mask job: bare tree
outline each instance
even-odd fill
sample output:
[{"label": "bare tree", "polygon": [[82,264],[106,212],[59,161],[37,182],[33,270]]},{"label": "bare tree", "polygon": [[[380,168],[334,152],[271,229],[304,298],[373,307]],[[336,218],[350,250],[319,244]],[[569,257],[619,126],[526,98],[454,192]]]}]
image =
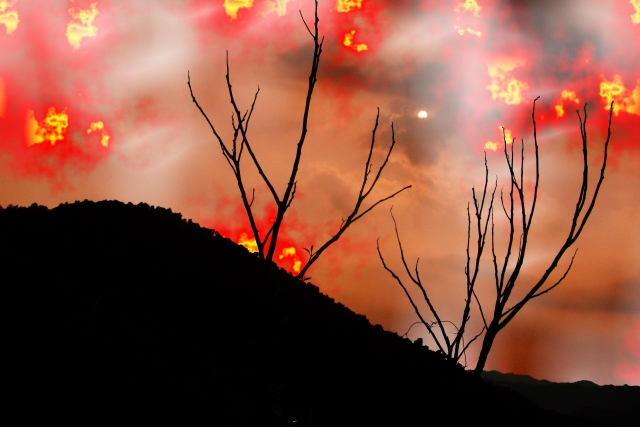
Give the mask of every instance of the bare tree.
[{"label": "bare tree", "polygon": [[[480,267],[480,261],[485,245],[489,219],[493,212],[493,202],[496,189],[495,185],[485,210],[488,182],[488,167],[485,153],[485,182],[481,200],[477,200],[475,188],[472,188],[472,195],[474,204],[477,239],[475,259],[472,266],[470,253],[471,233],[471,216],[469,203],[467,207],[468,226],[466,254],[467,258],[465,270],[466,282],[466,297],[461,319],[458,327],[455,322],[442,319],[431,301],[426,290],[421,281],[418,269],[419,257],[414,268],[415,276],[411,271],[406,261],[396,221],[392,211],[391,212],[403,266],[410,279],[419,289],[435,321],[429,321],[424,318],[407,288],[399,277],[387,266],[381,253],[378,240],[377,249],[383,266],[401,286],[419,318],[435,342],[438,349],[447,359],[457,363],[466,352],[468,346],[483,334],[485,327],[468,342],[464,343],[464,336],[470,316],[472,298],[478,300],[474,290]],[[455,333],[451,339],[445,329],[446,322],[455,328]],[[486,210],[486,218],[482,216]]]},{"label": "bare tree", "polygon": [[[256,91],[250,108],[242,113],[235,99],[230,78],[228,52],[226,59],[226,82],[233,111],[231,119],[233,134],[231,144],[225,143],[213,124],[196,99],[191,86],[190,74],[188,74],[188,85],[192,99],[210,127],[219,144],[223,154],[234,174],[240,194],[258,250],[259,257],[269,260],[274,256],[281,226],[286,212],[294,199],[297,187],[297,177],[303,148],[308,131],[308,121],[312,97],[317,78],[324,38],[320,38],[318,28],[318,1],[315,0],[315,19],[312,31],[300,13],[303,22],[314,42],[314,49],[311,70],[309,77],[301,131],[287,186],[281,197],[266,174],[256,156],[248,137],[249,124],[255,107],[260,88]],[[395,144],[393,124],[391,125],[392,141],[384,161],[373,180],[369,184],[369,177],[372,168],[371,159],[374,149],[379,114],[378,110],[362,184],[354,209],[347,219],[343,219],[338,231],[315,251],[313,246],[307,250],[309,254],[309,260],[301,269],[296,278],[309,279],[305,275],[308,269],[329,246],[337,241],[348,227],[367,213],[380,203],[393,197],[412,186],[407,186],[376,202],[361,212],[363,203],[373,189],[386,165]],[[274,221],[266,233],[258,228],[252,208],[255,196],[254,188],[249,199],[241,170],[241,159],[245,148],[262,179],[268,188],[276,205],[277,211]]]},{"label": "bare tree", "polygon": [[[521,273],[529,240],[531,227],[537,201],[539,182],[539,155],[535,114],[535,105],[539,97],[534,100],[532,115],[535,156],[535,184],[529,209],[525,200],[524,185],[524,139],[521,144],[519,175],[516,171],[514,152],[515,138],[511,141],[509,153],[503,127],[504,153],[509,173],[509,193],[506,203],[502,190],[500,197],[502,209],[509,223],[509,235],[504,257],[500,263],[496,254],[493,204],[497,181],[489,200],[487,196],[488,172],[485,153],[485,181],[482,197],[477,197],[473,188],[472,195],[475,210],[477,242],[475,254],[475,261],[471,267],[470,243],[471,237],[471,217],[468,205],[467,209],[468,217],[467,260],[465,269],[466,281],[466,297],[459,326],[439,316],[419,276],[417,261],[415,268],[415,277],[411,272],[406,262],[396,222],[392,214],[402,262],[411,280],[419,289],[435,320],[430,321],[423,316],[403,282],[386,264],[378,244],[378,253],[384,267],[402,287],[420,320],[446,358],[454,362],[459,362],[471,343],[484,334],[479,358],[473,373],[481,375],[497,335],[529,301],[547,293],[559,285],[567,276],[573,264],[577,250],[573,254],[567,268],[556,282],[548,286],[548,281],[566,252],[578,239],[593,209],[604,178],[611,132],[613,101],[610,106],[607,137],[605,141],[603,159],[598,180],[590,200],[588,194],[589,171],[586,126],[587,118],[586,103],[584,107],[584,120],[577,109],[581,134],[583,158],[582,182],[568,235],[548,267],[534,284],[530,285],[524,296],[510,304],[510,300]],[[493,303],[492,318],[488,320],[475,291],[476,282],[490,221],[491,228],[491,247],[495,286],[495,299]],[[476,301],[483,324],[479,333],[465,344],[464,337],[465,329],[470,317],[472,299]],[[455,332],[451,339],[445,328],[446,323],[454,324]],[[520,233],[515,261],[513,259],[517,228]],[[489,203],[485,211],[485,200]]]}]

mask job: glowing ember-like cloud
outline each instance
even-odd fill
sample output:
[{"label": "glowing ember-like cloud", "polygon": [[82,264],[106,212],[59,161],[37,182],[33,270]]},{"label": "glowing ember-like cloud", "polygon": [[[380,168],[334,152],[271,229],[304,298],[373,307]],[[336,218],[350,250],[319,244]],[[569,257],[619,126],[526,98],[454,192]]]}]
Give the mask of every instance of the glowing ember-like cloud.
[{"label": "glowing ember-like cloud", "polygon": [[[242,8],[251,8],[253,5],[253,0],[224,0],[224,6],[226,14],[232,19],[237,19],[238,10]],[[286,1],[285,4],[286,6]]]},{"label": "glowing ember-like cloud", "polygon": [[248,237],[248,234],[243,232],[240,236],[238,242],[236,242],[240,245],[245,247],[249,252],[256,253],[258,252],[258,247],[255,239],[251,238]]},{"label": "glowing ember-like cloud", "polygon": [[50,107],[44,120],[39,123],[35,118],[34,110],[28,110],[25,126],[25,136],[27,146],[41,143],[48,140],[54,147],[57,141],[62,141],[69,125],[69,120],[65,109],[57,114],[55,107]]},{"label": "glowing ember-like cloud", "polygon": [[275,11],[278,16],[282,16],[286,15],[286,5],[292,0],[265,0],[265,8],[264,15],[270,14]]},{"label": "glowing ember-like cloud", "polygon": [[615,101],[614,110],[614,115],[618,115],[621,110],[631,114],[640,115],[640,79],[637,81],[636,86],[633,91],[626,89],[623,84],[621,75],[615,74],[612,81],[608,81],[603,75],[602,78],[603,80],[600,84],[600,95],[605,105],[605,110],[609,110],[611,102]]},{"label": "glowing ember-like cloud", "polygon": [[346,33],[344,36],[344,40],[343,42],[344,46],[350,47],[358,52],[365,51],[363,50],[368,50],[368,46],[364,43],[356,44],[353,43],[353,39],[356,31],[352,30],[350,33]]},{"label": "glowing ember-like cloud", "polygon": [[296,252],[296,249],[293,247],[287,247],[289,248],[284,248],[278,258],[280,260],[287,258],[292,258],[293,262],[292,271],[295,273],[299,273],[301,269],[302,262]]},{"label": "glowing ember-like cloud", "polygon": [[[513,141],[512,131],[508,129],[505,128],[504,131],[504,139],[505,139],[507,144],[511,144]],[[501,132],[502,134],[502,127],[498,127]]]},{"label": "glowing ember-like cloud", "polygon": [[91,134],[92,132],[96,132],[100,131],[102,136],[101,137],[101,144],[104,148],[108,146],[109,136],[104,127],[104,125],[102,121],[98,121],[96,122],[92,122],[87,130],[87,134]]},{"label": "glowing ember-like cloud", "polygon": [[[501,135],[506,142],[506,144],[510,144],[513,142],[512,131],[508,129],[504,128],[504,135],[502,134],[503,130],[501,126],[498,126]],[[484,148],[488,150],[495,151],[499,148],[502,143],[502,142],[487,141],[484,146]]]},{"label": "glowing ember-like cloud", "polygon": [[563,90],[561,94],[561,98],[560,98],[555,106],[556,114],[558,118],[563,117],[565,113],[564,109],[564,105],[565,101],[569,102],[573,102],[579,105],[580,101],[579,99],[574,91]]},{"label": "glowing ember-like cloud", "polygon": [[0,118],[4,118],[4,117],[6,113],[6,91],[4,81],[1,77],[0,79]]},{"label": "glowing ember-like cloud", "polygon": [[97,3],[91,3],[89,9],[80,9],[76,13],[74,8],[69,9],[68,11],[72,18],[79,20],[81,22],[71,22],[67,25],[66,36],[69,43],[75,49],[79,49],[81,40],[86,37],[95,37],[99,29],[93,25],[93,21],[98,14]]},{"label": "glowing ember-like cloud", "polygon": [[468,27],[466,29],[462,28],[461,27],[456,25],[454,27],[461,36],[465,34],[465,32],[475,35],[478,37],[481,37],[482,33],[481,31],[478,31]]},{"label": "glowing ember-like cloud", "polygon": [[499,143],[491,141],[487,141],[484,146],[484,148],[492,151],[496,151],[499,145]]},{"label": "glowing ember-like cloud", "polygon": [[465,11],[472,12],[475,17],[479,16],[479,12],[481,9],[476,0],[465,0],[464,2],[460,3],[456,6],[454,10],[457,12],[461,12]]},{"label": "glowing ember-like cloud", "polygon": [[[301,268],[302,262],[300,258],[297,254],[296,248],[292,246],[284,248],[278,258],[279,261],[290,259],[294,262],[293,263],[291,269],[296,274],[300,272]],[[248,233],[244,232],[241,233],[237,243],[240,245],[245,247],[249,252],[256,253],[258,252],[257,244],[255,239],[248,237]]]},{"label": "glowing ember-like cloud", "polygon": [[11,1],[9,0],[0,0],[0,24],[3,24],[5,26],[7,34],[11,34],[17,29],[19,21],[19,16],[17,11],[13,10],[8,10],[15,4],[16,0]]},{"label": "glowing ember-like cloud", "polygon": [[519,66],[523,65],[522,61],[510,59],[503,59],[488,65],[488,72],[491,79],[491,84],[486,87],[491,92],[492,100],[503,99],[506,104],[511,105],[516,105],[524,102],[522,91],[528,89],[528,83],[515,79],[512,74],[512,70]]},{"label": "glowing ember-like cloud", "polygon": [[640,22],[640,0],[630,0],[629,2],[633,7],[635,9],[635,13],[631,15],[630,15],[632,23],[635,24],[639,24]]},{"label": "glowing ember-like cloud", "polygon": [[362,2],[364,0],[337,0],[336,6],[336,10],[341,13],[347,13],[356,8],[361,8]]}]

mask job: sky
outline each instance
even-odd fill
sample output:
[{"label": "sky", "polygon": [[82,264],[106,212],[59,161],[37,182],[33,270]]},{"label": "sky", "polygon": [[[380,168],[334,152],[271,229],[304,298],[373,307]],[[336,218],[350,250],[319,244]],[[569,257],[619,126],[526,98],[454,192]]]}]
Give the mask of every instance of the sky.
[{"label": "sky", "polygon": [[[640,0],[532,1],[320,0],[319,28],[324,44],[294,200],[286,216],[276,256],[278,264],[291,271],[306,261],[304,248],[323,244],[352,210],[362,178],[378,107],[380,120],[372,162],[377,171],[389,147],[393,122],[396,145],[369,204],[409,184],[413,187],[381,205],[357,222],[307,272],[323,292],[388,329],[403,335],[418,318],[400,287],[383,268],[376,251],[377,238],[388,265],[400,274],[403,270],[389,209],[393,207],[407,261],[412,266],[419,257],[420,276],[441,317],[458,323],[464,302],[468,202],[473,188],[483,187],[485,152],[492,182],[508,185],[502,130],[525,145],[525,199],[530,203],[535,175],[531,113],[535,97],[540,164],[540,190],[524,268],[515,293],[522,296],[548,267],[568,233],[583,174],[578,111],[586,105],[591,192],[602,160],[611,100],[615,102],[606,178],[589,222],[575,246],[579,249],[569,275],[559,287],[529,303],[499,335],[485,368],[558,381],[590,380],[600,384],[640,384],[640,146],[636,138],[640,127]],[[252,236],[232,173],[209,126],[192,101],[187,84],[188,71],[196,98],[225,141],[232,137],[231,108],[225,77],[225,56],[228,51],[231,83],[241,109],[248,109],[259,84],[260,89],[249,133],[252,146],[277,191],[284,192],[298,141],[314,44],[299,15],[313,23],[313,0],[94,0],[0,0],[0,205],[56,205],[77,200],[116,200],[167,207],[238,242]],[[266,225],[274,209],[269,191],[245,155],[246,188],[255,190],[254,213]],[[488,251],[482,261],[477,291],[486,311],[494,297],[492,264]],[[496,251],[503,255],[509,225],[496,207]],[[435,348],[423,326],[414,325],[407,335]],[[477,306],[472,307],[469,338],[482,328]],[[469,368],[475,367],[480,347],[472,344],[466,357]],[[555,278],[569,265],[570,257],[564,257]]]}]

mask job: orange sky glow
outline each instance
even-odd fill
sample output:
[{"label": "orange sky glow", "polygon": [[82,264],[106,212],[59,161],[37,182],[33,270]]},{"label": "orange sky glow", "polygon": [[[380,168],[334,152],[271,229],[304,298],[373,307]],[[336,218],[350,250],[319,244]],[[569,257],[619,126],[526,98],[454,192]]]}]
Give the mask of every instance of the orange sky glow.
[{"label": "orange sky glow", "polygon": [[[374,170],[382,162],[393,122],[397,144],[376,190],[381,196],[410,183],[413,188],[379,207],[351,227],[306,273],[322,291],[386,328],[403,334],[417,318],[401,289],[383,269],[376,253],[376,238],[392,268],[402,271],[389,210],[392,204],[408,261],[420,260],[420,275],[445,318],[457,319],[463,303],[467,208],[472,188],[483,185],[485,151],[492,178],[505,185],[504,141],[525,142],[525,191],[532,192],[532,104],[537,95],[536,119],[540,153],[540,194],[522,279],[524,285],[539,278],[569,230],[572,210],[578,196],[582,156],[577,112],[587,102],[589,152],[593,175],[601,158],[610,101],[615,101],[609,169],[596,207],[577,245],[580,251],[564,284],[526,307],[497,340],[486,367],[557,381],[590,380],[600,384],[640,384],[640,94],[640,0],[594,0],[585,8],[578,2],[490,0],[411,1],[335,0],[319,2],[320,32],[325,38],[296,196],[284,222],[274,260],[287,271],[298,272],[309,257],[305,249],[324,242],[352,209],[360,184],[376,112],[380,107],[379,148],[373,155]],[[249,108],[258,84],[260,91],[251,125],[252,145],[278,191],[285,187],[298,138],[313,45],[299,13],[313,25],[313,0],[131,0],[0,0],[0,205],[58,204],[83,199],[143,202],[172,209],[254,251],[256,247],[232,175],[207,124],[192,103],[186,82],[188,70],[197,99],[226,139],[232,136],[225,72],[226,50],[235,94],[242,109]],[[244,166],[249,189],[254,188],[258,228],[266,231],[276,215],[268,190],[248,160]],[[479,298],[492,300],[492,265],[487,255],[480,278]],[[497,247],[504,247],[508,223],[496,213]],[[431,341],[416,324],[407,336]],[[480,347],[470,347],[468,367],[474,367]],[[480,327],[479,313],[472,312],[471,329]]]}]

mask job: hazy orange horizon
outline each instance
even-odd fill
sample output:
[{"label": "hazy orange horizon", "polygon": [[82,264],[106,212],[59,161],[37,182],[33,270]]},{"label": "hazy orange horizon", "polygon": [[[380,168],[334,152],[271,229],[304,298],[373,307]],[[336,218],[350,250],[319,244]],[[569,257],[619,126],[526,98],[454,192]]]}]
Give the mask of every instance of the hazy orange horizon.
[{"label": "hazy orange horizon", "polygon": [[[325,40],[295,201],[285,219],[281,247],[296,249],[278,261],[291,271],[300,256],[306,262],[304,248],[324,242],[354,206],[378,106],[381,118],[373,167],[378,168],[390,141],[390,123],[394,123],[397,146],[373,196],[383,196],[411,183],[413,188],[380,206],[356,224],[307,273],[321,290],[374,322],[402,335],[417,319],[401,288],[383,269],[375,250],[378,236],[385,258],[398,273],[401,265],[389,210],[393,204],[408,261],[420,260],[420,274],[445,318],[457,321],[463,301],[467,206],[472,188],[483,185],[485,151],[491,175],[506,183],[501,127],[532,149],[531,107],[539,95],[536,112],[541,168],[540,194],[521,286],[536,280],[547,267],[568,232],[582,172],[579,125],[575,110],[587,103],[591,182],[595,183],[611,100],[615,101],[609,167],[596,208],[576,245],[579,249],[572,271],[561,286],[531,303],[499,336],[486,368],[558,381],[590,380],[600,384],[640,384],[640,174],[637,136],[640,128],[640,66],[635,51],[640,41],[640,2],[597,0],[582,2],[479,0],[428,1],[328,0],[319,4],[320,30]],[[212,133],[190,98],[187,82],[188,70],[196,97],[226,139],[232,134],[224,61],[228,50],[234,92],[242,108],[248,108],[258,84],[261,88],[250,130],[254,149],[278,190],[284,189],[298,139],[313,43],[298,13],[313,22],[313,0],[171,0],[118,2],[111,0],[0,0],[0,206],[37,203],[51,207],[68,201],[110,199],[168,207],[237,241],[249,230],[232,175]],[[259,222],[266,226],[273,211],[268,191],[249,162],[244,165],[249,188],[255,187]],[[493,296],[490,254],[485,255],[478,295],[488,304]],[[526,189],[531,192],[532,151],[525,158]],[[421,337],[433,348],[426,332],[418,324],[408,333],[411,340]],[[496,215],[496,231],[500,240],[506,231],[504,217]],[[473,309],[470,336],[480,329],[479,313]],[[473,346],[468,353],[469,368],[474,366],[480,346]]]}]

